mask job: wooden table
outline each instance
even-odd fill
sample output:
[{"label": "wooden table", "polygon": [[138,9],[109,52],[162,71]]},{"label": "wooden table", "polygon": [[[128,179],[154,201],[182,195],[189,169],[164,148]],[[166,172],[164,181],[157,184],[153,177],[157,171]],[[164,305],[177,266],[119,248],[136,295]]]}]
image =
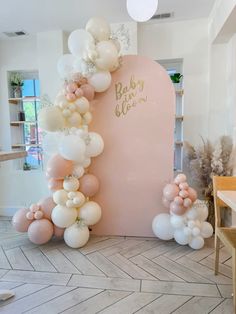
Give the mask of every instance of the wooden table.
[{"label": "wooden table", "polygon": [[27,152],[25,151],[7,151],[9,152],[4,151],[0,151],[0,162],[3,161],[11,160],[21,158],[23,158],[27,156]]},{"label": "wooden table", "polygon": [[230,191],[219,191],[217,192],[217,196],[226,204],[235,212],[236,212],[236,191],[232,190]]}]

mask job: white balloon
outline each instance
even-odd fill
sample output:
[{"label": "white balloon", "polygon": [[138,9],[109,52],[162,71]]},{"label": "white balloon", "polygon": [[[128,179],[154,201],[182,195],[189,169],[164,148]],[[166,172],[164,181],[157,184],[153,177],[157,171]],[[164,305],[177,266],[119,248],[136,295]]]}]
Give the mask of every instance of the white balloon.
[{"label": "white balloon", "polygon": [[193,207],[191,208],[187,211],[185,215],[186,215],[186,216],[189,220],[193,220],[197,219],[198,215],[198,214],[197,210]]},{"label": "white balloon", "polygon": [[73,56],[82,56],[84,52],[88,45],[94,42],[94,40],[91,34],[85,30],[81,29],[73,31],[69,36],[68,41],[68,47]]},{"label": "white balloon", "polygon": [[186,236],[191,236],[192,234],[192,229],[191,229],[188,227],[184,227],[183,231]]},{"label": "white balloon", "polygon": [[154,15],[157,10],[158,4],[158,0],[144,0],[146,1],[140,0],[127,0],[127,10],[129,14],[132,19],[138,22],[144,22],[149,20]]},{"label": "white balloon", "polygon": [[91,162],[91,158],[85,158],[85,159],[82,164],[83,167],[86,168],[90,166]]},{"label": "white balloon", "polygon": [[69,246],[73,248],[80,248],[82,247],[88,242],[89,238],[89,230],[87,226],[84,226],[78,223],[74,223],[73,225],[66,229],[64,233],[64,237],[65,243]]},{"label": "white balloon", "polygon": [[193,229],[196,225],[194,220],[189,220],[187,224],[190,229]]},{"label": "white balloon", "polygon": [[58,149],[60,140],[62,135],[60,132],[48,132],[43,138],[42,144],[43,152],[47,154],[48,155],[52,155],[58,153]]},{"label": "white balloon", "polygon": [[57,65],[57,70],[61,78],[65,79],[70,77],[70,76],[73,72],[74,65],[75,59],[75,57],[71,54],[63,54],[59,59]]},{"label": "white balloon", "polygon": [[86,203],[79,209],[78,217],[83,220],[83,222],[87,225],[93,225],[97,223],[101,218],[102,213],[101,212],[101,208],[96,202],[90,201]]},{"label": "white balloon", "polygon": [[80,113],[76,112],[73,112],[67,120],[67,125],[68,123],[69,127],[80,127],[82,121],[82,117],[81,117]]},{"label": "white balloon", "polygon": [[174,238],[177,243],[181,245],[185,245],[188,244],[191,239],[191,236],[187,235],[186,234],[183,229],[177,229],[174,233]]},{"label": "white balloon", "polygon": [[63,188],[67,191],[77,191],[79,188],[79,181],[78,179],[74,177],[72,177],[64,179],[63,184]]},{"label": "white balloon", "polygon": [[74,198],[73,197],[73,202],[75,205],[75,207],[80,207],[85,203],[86,199],[83,193],[79,192],[76,192],[76,194]]},{"label": "white balloon", "polygon": [[110,36],[110,26],[106,20],[102,18],[97,17],[93,17],[88,21],[86,25],[86,29],[97,41],[108,40]]},{"label": "white balloon", "polygon": [[171,240],[173,237],[174,233],[174,229],[171,224],[170,221],[170,215],[165,213],[163,213],[158,215],[153,219],[152,224],[152,229],[155,235],[159,238],[163,240]]},{"label": "white balloon", "polygon": [[207,219],[208,215],[208,208],[206,204],[202,202],[200,203],[201,202],[197,202],[196,207],[196,209],[198,213],[198,219],[201,221],[205,221]]},{"label": "white balloon", "polygon": [[213,234],[213,228],[211,224],[207,222],[203,221],[205,222],[202,222],[201,229],[201,236],[204,238],[208,238],[212,236]]},{"label": "white balloon", "polygon": [[79,165],[81,164],[76,164],[73,169],[72,175],[77,178],[79,178],[83,176],[85,171],[83,166]]},{"label": "white balloon", "polygon": [[75,105],[80,114],[85,114],[89,109],[89,101],[84,97],[80,97],[82,98],[78,98],[75,102]]},{"label": "white balloon", "polygon": [[118,53],[116,47],[113,43],[112,41],[102,41],[97,44],[96,49],[98,56],[95,61],[95,65],[100,69],[106,71],[106,70],[111,71],[118,61]]},{"label": "white balloon", "polygon": [[54,106],[55,107],[45,107],[41,109],[39,113],[38,118],[39,127],[46,131],[53,132],[57,131],[63,128],[64,126],[64,120],[60,109]]},{"label": "white balloon", "polygon": [[61,156],[66,159],[69,160],[80,162],[83,162],[85,157],[85,153],[86,147],[84,140],[79,136],[71,134],[63,137],[59,145],[59,151]]},{"label": "white balloon", "polygon": [[62,189],[61,190],[57,190],[57,191],[53,193],[53,200],[56,204],[61,205],[65,205],[68,199],[68,195],[66,191]]},{"label": "white balloon", "polygon": [[184,227],[184,218],[181,216],[176,215],[172,215],[170,218],[170,222],[173,227],[176,228],[180,228]]},{"label": "white balloon", "polygon": [[192,235],[195,237],[200,235],[200,228],[196,227],[195,226],[192,230]]},{"label": "white balloon", "polygon": [[86,156],[89,157],[95,157],[99,155],[103,152],[104,146],[104,142],[101,136],[97,133],[93,132],[89,132],[89,142],[86,146]]},{"label": "white balloon", "polygon": [[68,208],[64,206],[60,205],[58,205],[53,209],[51,217],[54,224],[57,226],[61,228],[66,228],[70,226],[76,221],[77,215],[77,210],[74,208]]},{"label": "white balloon", "polygon": [[67,200],[66,203],[66,207],[71,208],[75,208],[75,204],[74,204],[73,200]]},{"label": "white balloon", "polygon": [[199,236],[192,238],[193,239],[189,242],[189,246],[193,249],[197,250],[202,248],[204,245],[204,239],[200,236]]},{"label": "white balloon", "polygon": [[111,83],[111,75],[109,71],[100,71],[93,74],[93,75],[88,78],[88,83],[92,85],[94,88],[96,92],[103,92],[109,88]]}]

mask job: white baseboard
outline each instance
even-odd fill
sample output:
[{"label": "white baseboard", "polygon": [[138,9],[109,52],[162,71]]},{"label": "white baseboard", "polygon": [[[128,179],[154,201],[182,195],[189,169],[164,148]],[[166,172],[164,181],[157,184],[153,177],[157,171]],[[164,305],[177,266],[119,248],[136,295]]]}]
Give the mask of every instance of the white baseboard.
[{"label": "white baseboard", "polygon": [[21,207],[0,207],[0,216],[4,216],[11,217],[15,214],[18,209],[23,208]]}]

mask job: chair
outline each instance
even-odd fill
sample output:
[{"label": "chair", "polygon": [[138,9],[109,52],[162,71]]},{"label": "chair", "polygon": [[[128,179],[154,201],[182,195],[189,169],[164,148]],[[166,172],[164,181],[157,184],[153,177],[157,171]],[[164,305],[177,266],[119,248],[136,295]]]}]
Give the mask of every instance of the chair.
[{"label": "chair", "polygon": [[217,197],[217,190],[236,190],[236,177],[226,177],[214,176],[213,179],[214,207],[215,205],[215,275],[219,274],[218,273],[219,267],[219,257],[220,241],[222,242],[232,255],[232,269],[233,277],[232,275],[233,285],[233,292],[234,310],[236,314],[236,228],[230,227],[221,227],[221,207],[228,207],[222,200]]}]

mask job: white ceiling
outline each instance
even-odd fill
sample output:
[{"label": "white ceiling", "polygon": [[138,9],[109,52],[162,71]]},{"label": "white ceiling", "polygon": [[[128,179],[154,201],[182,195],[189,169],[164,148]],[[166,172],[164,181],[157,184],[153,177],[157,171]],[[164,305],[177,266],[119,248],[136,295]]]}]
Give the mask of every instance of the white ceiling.
[{"label": "white ceiling", "polygon": [[[126,0],[0,0],[0,38],[2,32],[12,32],[20,30],[24,30],[28,33],[36,33],[41,31],[56,30],[61,29],[67,31],[71,31],[75,29],[84,27],[88,19],[93,16],[102,16],[107,19],[110,23],[117,22],[132,21],[127,12],[126,7]],[[159,8],[157,13],[175,12],[174,20],[201,18],[209,16],[211,10],[215,0],[159,0]]]}]

